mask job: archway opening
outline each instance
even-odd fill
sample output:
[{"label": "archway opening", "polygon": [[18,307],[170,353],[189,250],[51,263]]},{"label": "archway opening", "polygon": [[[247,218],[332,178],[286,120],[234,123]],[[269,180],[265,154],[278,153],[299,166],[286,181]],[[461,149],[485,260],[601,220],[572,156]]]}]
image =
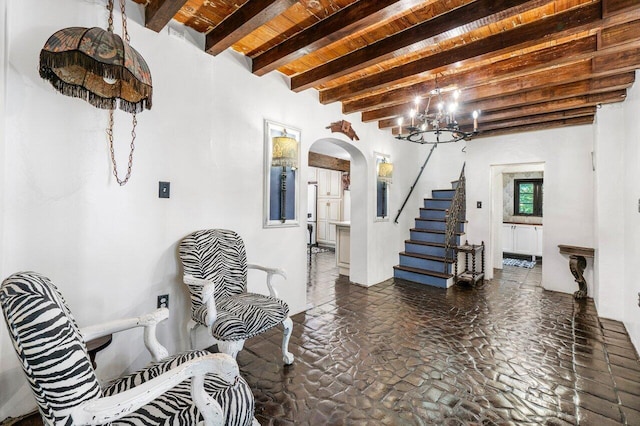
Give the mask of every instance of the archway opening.
[{"label": "archway opening", "polygon": [[[322,138],[312,143],[309,150],[309,179],[308,185],[307,204],[307,225],[311,224],[314,228],[311,232],[315,233],[317,244],[331,246],[337,248],[340,225],[348,227],[348,250],[345,254],[343,246],[343,258],[348,259],[348,268],[341,268],[341,272],[348,276],[350,282],[358,284],[367,283],[367,209],[366,159],[362,152],[349,142],[334,138]],[[336,162],[339,166],[326,166],[328,171],[334,169],[334,172],[317,172],[323,170],[322,163],[317,163],[317,159]],[[314,184],[318,200],[314,205],[319,209],[314,215],[313,208]],[[339,169],[341,162],[348,162],[348,174]],[[339,181],[339,191],[335,191],[330,186]],[[314,243],[313,238],[309,240]],[[332,217],[327,217],[331,213]]]}]

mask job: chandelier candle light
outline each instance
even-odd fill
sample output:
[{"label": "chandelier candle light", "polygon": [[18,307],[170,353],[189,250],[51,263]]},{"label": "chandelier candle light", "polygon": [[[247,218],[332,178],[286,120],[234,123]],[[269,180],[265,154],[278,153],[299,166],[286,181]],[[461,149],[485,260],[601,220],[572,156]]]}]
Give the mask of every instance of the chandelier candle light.
[{"label": "chandelier candle light", "polygon": [[[473,111],[472,115],[473,119],[473,132],[466,132],[460,129],[456,119],[456,113],[458,106],[459,90],[455,90],[452,95],[452,100],[447,104],[443,101],[441,89],[437,88],[432,90],[428,98],[424,110],[421,112],[420,108],[422,97],[415,97],[415,107],[410,110],[409,115],[411,120],[409,125],[403,127],[404,121],[403,116],[398,119],[399,134],[395,138],[415,143],[426,144],[450,143],[470,138],[478,133],[478,123],[479,111]],[[430,111],[431,102],[433,98],[437,98],[438,102],[434,111]]]}]

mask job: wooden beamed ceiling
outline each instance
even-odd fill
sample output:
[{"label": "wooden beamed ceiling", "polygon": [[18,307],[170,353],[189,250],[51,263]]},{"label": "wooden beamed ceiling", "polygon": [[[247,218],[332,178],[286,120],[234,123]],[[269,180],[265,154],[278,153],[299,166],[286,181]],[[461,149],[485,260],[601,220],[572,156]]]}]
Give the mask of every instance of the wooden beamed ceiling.
[{"label": "wooden beamed ceiling", "polygon": [[145,5],[145,19],[147,28],[160,31],[172,18],[206,35],[205,51],[215,56],[229,47],[251,58],[253,73],[260,76],[277,70],[290,78],[291,90],[299,91],[316,88],[321,103],[341,102],[344,114],[360,113],[364,122],[377,121],[379,128],[398,134],[398,117],[408,120],[415,97],[425,98],[437,87],[445,95],[455,90],[460,90],[458,121],[462,129],[469,131],[472,127],[471,110],[481,110],[479,121],[480,136],[494,135],[592,123],[599,105],[624,101],[627,89],[634,84],[635,70],[640,69],[640,0],[634,0],[212,0],[134,0]]}]

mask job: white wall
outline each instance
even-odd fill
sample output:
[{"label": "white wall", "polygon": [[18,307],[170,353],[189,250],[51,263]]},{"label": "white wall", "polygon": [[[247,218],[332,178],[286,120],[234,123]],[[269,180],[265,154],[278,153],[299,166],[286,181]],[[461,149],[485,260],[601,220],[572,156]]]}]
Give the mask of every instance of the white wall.
[{"label": "white wall", "polygon": [[[5,164],[5,127],[6,77],[7,72],[6,51],[6,46],[8,29],[7,14],[7,3],[3,1],[0,5],[0,24],[2,29],[0,31],[0,164]],[[0,271],[2,271],[2,265],[4,257],[4,248],[2,243],[4,230],[4,209],[0,207]],[[5,169],[0,170],[0,189],[4,187],[4,183]],[[4,197],[4,190],[0,194],[0,206],[6,204]]]},{"label": "white wall", "polygon": [[[545,289],[570,293],[578,289],[568,268],[568,258],[558,252],[557,244],[564,244],[593,247],[593,179],[591,165],[591,155],[593,140],[591,126],[575,127],[472,140],[467,145],[467,219],[469,223],[468,237],[470,242],[477,243],[484,241],[487,246],[487,265],[493,265],[495,253],[492,246],[491,223],[502,221],[502,200],[492,208],[492,186],[499,193],[502,189],[501,171],[492,177],[492,166],[531,163],[544,163],[545,177],[544,205],[543,284]],[[592,285],[592,267],[588,266],[586,280]],[[483,205],[481,209],[476,208],[476,201],[482,201]],[[488,277],[494,276],[492,269],[488,268]]]},{"label": "white wall", "polygon": [[625,284],[619,299],[623,305],[623,321],[629,333],[636,350],[640,350],[640,280],[638,280],[638,262],[640,255],[640,121],[637,117],[640,110],[640,72],[636,71],[636,84],[629,90],[623,113],[625,130],[624,185],[624,196],[622,206],[624,211],[625,235],[624,249],[625,257]]},{"label": "white wall", "polygon": [[[251,75],[246,59],[229,51],[215,57],[203,53],[199,38],[187,32],[186,40],[142,28],[139,6],[129,2],[129,30],[133,46],[145,57],[153,74],[154,109],[139,114],[132,180],[120,188],[111,176],[105,132],[107,114],[82,101],[59,94],[37,74],[38,53],[51,33],[68,26],[105,26],[106,16],[103,2],[71,1],[13,0],[2,2],[1,23],[7,6],[7,24],[2,31],[8,45],[0,63],[7,61],[7,108],[0,118],[1,195],[0,230],[2,258],[0,277],[21,270],[37,270],[56,282],[81,326],[154,310],[157,294],[170,293],[171,317],[159,330],[161,339],[172,352],[186,348],[185,326],[189,299],[180,281],[177,242],[194,229],[220,226],[238,231],[245,240],[250,262],[285,268],[289,279],[276,282],[294,314],[306,307],[306,236],[305,215],[306,191],[300,191],[300,227],[263,230],[263,118],[293,125],[302,130],[302,176],[306,176],[306,153],[313,142],[323,138],[337,139],[359,157],[352,177],[352,240],[358,249],[351,280],[366,286],[391,278],[401,242],[408,224],[375,223],[374,151],[389,153],[400,165],[409,157],[413,163],[421,147],[396,141],[388,132],[380,132],[374,123],[362,124],[358,115],[342,116],[339,103],[322,107],[312,89],[298,94],[289,91],[286,79],[276,72],[261,78]],[[0,419],[29,412],[34,406],[4,327],[0,327]],[[150,359],[141,345],[130,345],[142,336],[133,331],[116,337],[110,348],[98,355],[98,377],[109,378],[145,364]],[[116,117],[116,151],[121,169],[126,163],[131,117],[119,112]],[[331,134],[326,125],[344,118],[349,119],[361,140],[353,143],[341,134]],[[416,175],[409,169],[396,172],[392,197],[396,198]],[[171,199],[157,198],[158,181],[171,181]],[[250,290],[266,293],[259,276],[250,275]]]},{"label": "white wall", "polygon": [[625,155],[625,127],[619,122],[623,115],[623,104],[605,105],[598,111],[594,133],[595,195],[594,199],[595,227],[594,232],[596,239],[597,252],[594,260],[595,270],[595,285],[594,298],[598,312],[602,316],[621,320],[623,311],[620,298],[625,284],[625,264],[628,254],[623,250],[625,238],[625,212],[623,208],[625,168],[623,167]]},{"label": "white wall", "polygon": [[598,251],[596,259],[597,281],[595,299],[599,315],[618,320],[623,321],[636,348],[640,348],[640,310],[639,304],[640,283],[637,278],[637,264],[640,257],[640,190],[638,186],[640,179],[640,124],[637,113],[640,108],[640,86],[636,83],[628,92],[628,96],[624,104],[605,105],[598,111],[596,124],[594,128],[596,155],[596,218],[595,230],[598,240]]}]

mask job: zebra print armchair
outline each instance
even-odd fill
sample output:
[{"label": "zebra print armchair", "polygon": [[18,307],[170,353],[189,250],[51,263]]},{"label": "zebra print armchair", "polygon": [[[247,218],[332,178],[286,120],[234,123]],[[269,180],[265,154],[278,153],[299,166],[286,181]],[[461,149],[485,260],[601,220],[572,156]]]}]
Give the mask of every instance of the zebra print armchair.
[{"label": "zebra print armchair", "polygon": [[[157,323],[167,318],[168,310],[162,309],[145,316],[111,322],[103,325],[80,329],[57,289],[48,278],[33,272],[22,272],[11,275],[0,285],[0,302],[13,344],[36,400],[45,425],[91,425],[100,424],[123,425],[241,425],[258,424],[253,417],[254,401],[250,388],[240,376],[237,364],[229,355],[194,351],[168,357],[166,349],[155,340],[155,328]],[[102,388],[97,379],[86,350],[85,340],[136,327],[145,326],[145,342],[155,360],[144,369],[121,378]]]},{"label": "zebra print armchair", "polygon": [[[191,296],[191,317],[187,325],[191,340],[192,350],[195,345],[195,331],[198,326],[206,326],[217,344],[220,351],[235,357],[243,347],[245,340],[264,332],[282,322],[284,329],[282,348],[283,360],[286,365],[293,364],[294,357],[287,349],[292,330],[292,322],[288,315],[289,311],[288,305],[278,297],[277,293],[271,282],[273,275],[279,275],[286,278],[284,271],[247,263],[245,248],[243,241],[239,235],[233,231],[221,229],[208,229],[194,232],[184,238],[179,245],[179,252],[184,271],[184,282],[189,289]],[[270,296],[247,292],[247,269],[256,269],[266,273],[266,281]]]}]

